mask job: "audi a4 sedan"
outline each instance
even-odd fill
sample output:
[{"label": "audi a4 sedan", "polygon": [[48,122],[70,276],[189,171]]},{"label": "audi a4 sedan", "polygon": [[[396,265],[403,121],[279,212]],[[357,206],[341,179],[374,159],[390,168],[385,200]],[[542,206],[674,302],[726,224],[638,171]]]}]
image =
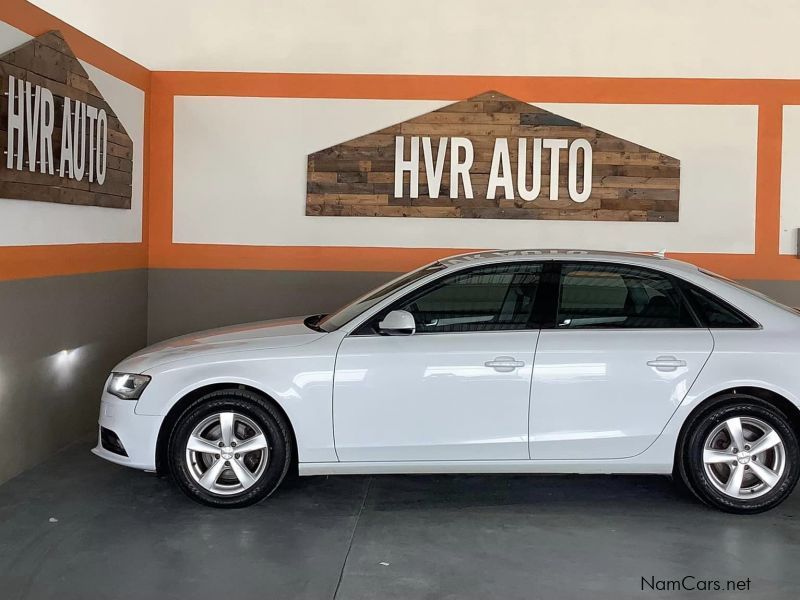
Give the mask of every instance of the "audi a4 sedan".
[{"label": "audi a4 sedan", "polygon": [[198,502],[217,507],[244,507],[271,495],[291,469],[301,475],[419,473],[632,473],[672,475],[708,505],[734,513],[754,513],[772,508],[788,497],[798,480],[800,415],[800,314],[729,280],[685,263],[650,255],[566,250],[507,250],[465,254],[441,260],[395,279],[332,313],[224,328],[181,337],[148,347],[121,362],[109,377],[101,401],[97,455],[121,465],[170,474],[182,491]]}]

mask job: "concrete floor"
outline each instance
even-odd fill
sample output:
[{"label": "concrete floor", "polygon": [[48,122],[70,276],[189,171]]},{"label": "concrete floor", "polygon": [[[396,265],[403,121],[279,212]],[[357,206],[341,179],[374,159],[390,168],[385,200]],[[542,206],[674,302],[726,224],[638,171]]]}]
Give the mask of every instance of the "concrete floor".
[{"label": "concrete floor", "polygon": [[[800,583],[800,494],[795,495],[772,513],[749,517],[728,515],[705,508],[681,494],[663,477],[448,476],[302,478],[260,505],[239,511],[210,510],[188,501],[165,479],[111,465],[89,454],[89,443],[80,443],[0,487],[0,595],[4,600],[183,599],[201,600],[298,599],[440,599],[636,598],[669,596],[642,589],[641,578],[679,579],[687,575],[710,579],[751,579],[750,592],[739,592],[743,598],[794,598]],[[704,593],[701,598],[727,597],[731,594]]]}]

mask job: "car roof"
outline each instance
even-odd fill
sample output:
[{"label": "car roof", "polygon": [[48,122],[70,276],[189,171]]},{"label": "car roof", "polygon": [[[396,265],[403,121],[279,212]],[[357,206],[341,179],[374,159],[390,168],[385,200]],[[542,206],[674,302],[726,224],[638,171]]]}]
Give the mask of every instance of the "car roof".
[{"label": "car roof", "polygon": [[522,260],[574,260],[619,263],[655,268],[661,270],[679,273],[698,272],[698,267],[681,261],[665,258],[662,253],[654,254],[576,249],[498,249],[460,254],[442,258],[438,262],[449,268],[461,267],[465,265],[476,265],[509,262],[516,262]]}]

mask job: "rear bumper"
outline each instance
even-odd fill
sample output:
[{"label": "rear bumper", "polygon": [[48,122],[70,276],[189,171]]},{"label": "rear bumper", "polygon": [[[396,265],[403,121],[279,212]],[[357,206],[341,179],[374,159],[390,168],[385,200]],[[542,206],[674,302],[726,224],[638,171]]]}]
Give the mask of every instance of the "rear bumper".
[{"label": "rear bumper", "polygon": [[[105,392],[101,401],[98,432],[98,442],[92,452],[104,459],[114,463],[142,470],[156,470],[156,450],[158,434],[163,418],[159,416],[140,415],[135,413],[136,401],[122,400]],[[116,434],[128,456],[124,456],[104,448],[100,438],[100,427],[105,428]]]}]

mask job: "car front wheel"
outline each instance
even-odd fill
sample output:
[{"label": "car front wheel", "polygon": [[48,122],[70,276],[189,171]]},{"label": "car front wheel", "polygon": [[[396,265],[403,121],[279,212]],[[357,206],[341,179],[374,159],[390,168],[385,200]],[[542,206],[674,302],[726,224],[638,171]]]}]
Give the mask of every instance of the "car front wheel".
[{"label": "car front wheel", "polygon": [[684,447],[682,474],[688,487],[703,501],[724,511],[736,513],[758,513],[774,508],[789,496],[796,484],[800,473],[798,442],[789,420],[779,409],[757,398],[735,393],[731,398],[697,417],[690,426]]},{"label": "car front wheel", "polygon": [[282,415],[267,401],[258,395],[247,390],[233,389],[212,392],[194,401],[182,414],[175,425],[168,446],[170,472],[182,491],[199,503],[222,508],[236,508],[250,505],[267,498],[279,485],[290,467],[292,450],[288,425]]}]

